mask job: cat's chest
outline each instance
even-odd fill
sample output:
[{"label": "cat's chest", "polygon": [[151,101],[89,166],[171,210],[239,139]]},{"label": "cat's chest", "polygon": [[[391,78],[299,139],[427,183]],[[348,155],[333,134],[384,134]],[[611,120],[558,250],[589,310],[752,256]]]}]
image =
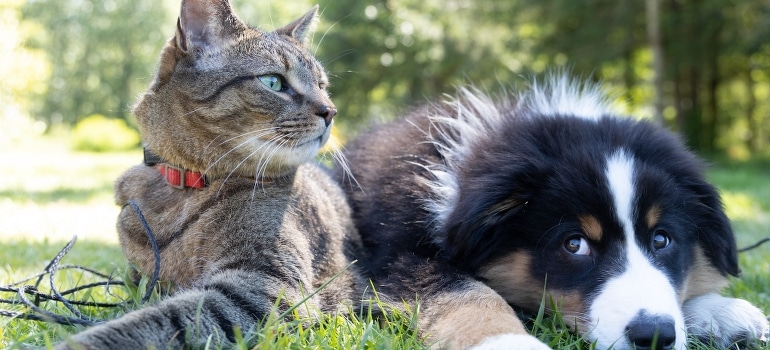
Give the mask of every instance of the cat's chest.
[{"label": "cat's chest", "polygon": [[131,201],[138,204],[148,221],[158,230],[164,231],[169,235],[176,235],[194,228],[214,225],[227,225],[223,229],[231,230],[235,227],[244,227],[255,225],[266,227],[270,225],[275,226],[286,214],[295,212],[297,197],[293,195],[292,184],[286,181],[260,182],[246,178],[233,178],[213,181],[201,189],[181,189],[172,187],[150,167],[137,167],[126,173],[116,187],[119,205]]}]

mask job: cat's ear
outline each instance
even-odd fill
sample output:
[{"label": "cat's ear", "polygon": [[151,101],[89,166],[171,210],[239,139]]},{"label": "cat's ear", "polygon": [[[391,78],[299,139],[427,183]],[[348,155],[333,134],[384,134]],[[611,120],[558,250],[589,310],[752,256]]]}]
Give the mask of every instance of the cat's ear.
[{"label": "cat's ear", "polygon": [[228,40],[228,38],[235,35],[239,27],[240,21],[233,13],[228,0],[182,0],[180,15],[177,24],[176,42],[179,49],[183,52],[188,53],[193,49],[199,49],[204,50],[209,47],[215,47]]},{"label": "cat's ear", "polygon": [[308,33],[314,30],[314,28],[318,20],[318,14],[319,6],[315,5],[313,8],[300,18],[285,26],[276,30],[276,32],[286,35],[295,39],[302,43],[305,43]]}]

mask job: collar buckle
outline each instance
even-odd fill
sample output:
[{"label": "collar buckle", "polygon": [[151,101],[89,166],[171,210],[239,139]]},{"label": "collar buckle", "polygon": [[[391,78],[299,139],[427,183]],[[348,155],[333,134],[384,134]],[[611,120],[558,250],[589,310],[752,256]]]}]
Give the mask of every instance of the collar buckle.
[{"label": "collar buckle", "polygon": [[162,158],[145,147],[143,147],[143,161],[145,165],[150,166],[154,166],[157,164],[163,163],[163,159]]},{"label": "collar buckle", "polygon": [[186,170],[184,168],[172,165],[166,163],[162,163],[159,170],[170,186],[174,188],[180,189],[184,189],[185,187]]}]

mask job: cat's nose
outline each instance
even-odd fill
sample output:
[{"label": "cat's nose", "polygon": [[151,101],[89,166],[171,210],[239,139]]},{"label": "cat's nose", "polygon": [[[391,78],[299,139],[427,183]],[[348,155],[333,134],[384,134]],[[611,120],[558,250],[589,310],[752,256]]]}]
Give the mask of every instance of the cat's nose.
[{"label": "cat's nose", "polygon": [[316,113],[316,115],[324,119],[325,123],[327,127],[331,124],[333,117],[337,114],[337,110],[334,106],[330,106],[324,105],[320,107]]}]

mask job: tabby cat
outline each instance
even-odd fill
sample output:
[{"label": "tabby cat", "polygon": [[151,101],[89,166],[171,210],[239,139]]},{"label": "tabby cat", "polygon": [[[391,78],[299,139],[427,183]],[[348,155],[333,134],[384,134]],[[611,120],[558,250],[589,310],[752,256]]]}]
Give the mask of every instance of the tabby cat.
[{"label": "tabby cat", "polygon": [[360,244],[345,197],[323,169],[308,163],[327,140],[336,110],[327,93],[328,80],[323,68],[303,44],[317,17],[318,6],[285,27],[269,33],[246,25],[234,15],[227,0],[183,0],[175,36],[162,49],[158,72],[148,91],[141,96],[134,110],[150,158],[125,172],[116,183],[116,201],[122,207],[117,226],[124,254],[145,274],[152,274],[155,260],[146,232],[129,200],[141,209],[155,235],[161,258],[160,279],[172,283],[174,294],[155,305],[146,307],[72,336],[60,344],[58,348],[121,349],[130,348],[200,346],[210,339],[223,345],[235,340],[236,328],[245,333],[265,317],[285,311],[341,272],[340,276],[308,301],[310,307],[297,308],[297,313],[332,312],[359,299],[363,284],[349,267]]}]

